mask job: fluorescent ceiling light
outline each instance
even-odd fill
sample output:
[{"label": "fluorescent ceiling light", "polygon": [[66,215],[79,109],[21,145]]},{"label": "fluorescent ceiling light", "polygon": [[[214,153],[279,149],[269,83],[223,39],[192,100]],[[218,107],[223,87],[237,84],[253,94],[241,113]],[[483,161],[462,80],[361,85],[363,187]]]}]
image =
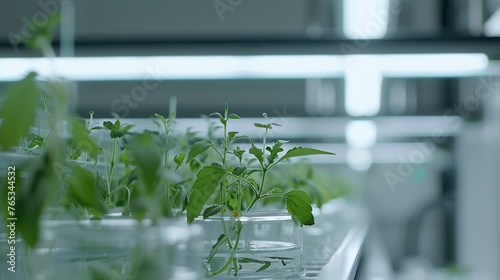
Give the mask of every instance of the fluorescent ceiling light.
[{"label": "fluorescent ceiling light", "polygon": [[346,125],[346,142],[349,147],[355,148],[359,148],[364,149],[373,147],[375,145],[377,137],[377,127],[375,122],[366,120],[367,121],[349,121]]},{"label": "fluorescent ceiling light", "polygon": [[[358,68],[367,72],[377,69],[386,77],[395,76],[408,77],[431,76],[444,76],[448,77],[480,74],[488,65],[488,57],[483,54],[410,54],[406,55],[391,55],[351,56],[346,60],[346,56],[322,55],[291,55],[235,56],[173,56],[133,57],[64,57],[51,59],[45,58],[0,58],[0,81],[17,81],[31,71],[35,71],[42,77],[56,76],[78,81],[163,79],[167,80],[192,79],[248,79],[259,78],[263,79],[298,78],[316,78],[343,77],[347,71]],[[363,61],[363,57],[369,57],[371,70],[360,65],[357,61]],[[355,61],[353,67],[351,60]]]},{"label": "fluorescent ceiling light", "polygon": [[413,54],[411,55],[359,55],[347,56],[345,72],[345,81],[346,85],[345,98],[345,108],[347,113],[352,116],[372,116],[377,114],[380,110],[381,94],[383,77],[427,77],[480,75],[488,66],[489,62],[488,57],[484,54]]},{"label": "fluorescent ceiling light", "polygon": [[134,80],[155,78],[160,79],[227,79],[250,78],[315,78],[341,76],[343,72],[344,59],[340,56],[312,55],[302,56],[182,56],[160,57],[65,57],[52,59],[42,58],[6,58],[0,59],[0,80],[7,81],[18,80],[32,70],[44,77],[56,76],[78,81],[101,80]]},{"label": "fluorescent ceiling light", "polygon": [[383,77],[380,67],[380,61],[374,56],[352,56],[347,60],[345,75],[345,108],[348,115],[355,116],[372,116],[377,114],[380,110],[381,94]]},{"label": "fluorescent ceiling light", "polygon": [[389,8],[390,0],[344,0],[343,3],[344,10],[343,15],[343,28],[345,36],[352,39],[378,39],[382,38],[386,35],[387,31],[389,16]]},{"label": "fluorescent ceiling light", "polygon": [[484,54],[414,54],[412,55],[382,55],[378,56],[380,68],[384,76],[399,77],[417,76],[420,77],[453,76],[457,76],[479,74],[487,68],[489,63],[488,57]]}]

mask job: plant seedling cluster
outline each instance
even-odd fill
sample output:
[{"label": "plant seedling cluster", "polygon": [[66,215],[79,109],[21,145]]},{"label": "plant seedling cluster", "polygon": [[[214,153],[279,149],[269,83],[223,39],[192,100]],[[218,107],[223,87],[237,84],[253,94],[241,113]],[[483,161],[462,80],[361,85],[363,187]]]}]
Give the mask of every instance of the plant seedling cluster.
[{"label": "plant seedling cluster", "polygon": [[[266,188],[266,175],[273,168],[289,159],[313,155],[333,155],[333,153],[310,148],[296,147],[284,152],[283,146],[287,141],[277,141],[271,144],[266,143],[268,132],[277,124],[269,122],[267,115],[263,113],[266,123],[254,123],[255,127],[264,130],[264,134],[261,145],[257,145],[252,138],[239,135],[238,131],[228,131],[228,121],[240,119],[238,115],[230,113],[226,104],[224,113],[214,113],[209,116],[217,117],[222,126],[223,134],[220,146],[211,140],[205,139],[195,143],[188,152],[187,163],[211,149],[217,155],[218,161],[207,163],[197,172],[189,199],[187,210],[187,222],[191,223],[202,214],[204,219],[219,214],[223,217],[229,215],[236,219],[227,226],[225,220],[221,219],[221,233],[206,260],[207,267],[222,247],[228,248],[232,253],[223,266],[214,272],[207,268],[208,276],[214,276],[226,271],[230,274],[237,276],[241,266],[247,263],[263,264],[257,271],[263,271],[271,265],[271,261],[237,257],[237,252],[239,247],[242,228],[240,217],[251,211],[258,202],[273,198],[280,198],[286,200],[286,209],[298,224],[309,226],[314,224],[314,218],[312,214],[311,199],[305,191],[299,190],[291,190],[284,193],[276,184],[271,188]],[[250,147],[246,150],[237,145],[233,150],[233,144],[241,139],[249,139]],[[212,196],[218,196],[218,201],[210,205],[206,205]]]},{"label": "plant seedling cluster", "polygon": [[[93,125],[93,111],[88,121],[72,116],[69,104],[70,97],[62,80],[47,80],[41,88],[36,73],[30,73],[25,78],[8,88],[0,112],[0,116],[3,120],[0,126],[0,149],[9,153],[16,145],[27,148],[27,152],[36,155],[36,159],[18,168],[15,179],[17,230],[30,248],[38,242],[41,216],[48,207],[62,207],[79,219],[88,217],[99,219],[115,207],[123,207],[122,216],[131,216],[139,220],[150,219],[155,225],[160,217],[181,217],[185,212],[188,224],[200,217],[204,219],[221,215],[221,232],[205,261],[208,276],[213,276],[226,272],[237,277],[242,267],[248,264],[259,265],[258,272],[268,269],[272,264],[270,260],[279,260],[285,266],[288,258],[270,256],[263,259],[257,259],[238,256],[243,225],[240,218],[250,212],[261,202],[280,200],[297,224],[309,226],[314,224],[310,196],[302,190],[266,183],[268,174],[275,168],[290,159],[313,155],[333,155],[333,153],[305,147],[295,147],[285,152],[283,147],[288,141],[267,142],[269,131],[279,124],[269,122],[267,115],[263,114],[266,123],[254,123],[255,127],[263,131],[262,143],[256,143],[252,138],[228,130],[228,123],[241,118],[230,112],[226,103],[223,113],[214,113],[209,116],[217,118],[223,131],[221,139],[213,137],[217,128],[210,122],[208,137],[195,142],[196,134],[188,130],[183,136],[176,131],[174,116],[164,117],[155,113],[154,119],[159,131],[132,132],[133,125],[124,124],[117,116],[115,121],[106,121],[99,125]],[[41,29],[28,44],[41,50],[47,56],[54,56],[50,43],[50,30]],[[115,271],[111,274],[102,268],[90,267],[94,279],[135,279],[142,279],[139,273],[122,277]],[[49,116],[48,133],[36,133],[32,131],[39,111]],[[222,249],[231,251],[230,255],[222,266],[214,270],[211,264]],[[106,131],[110,148],[95,141],[95,131]],[[149,262],[138,256],[131,256],[138,261],[134,264],[137,271],[147,271]],[[5,202],[9,188],[4,186],[1,197]],[[238,145],[245,140],[249,145],[248,149]],[[228,222],[224,217],[233,217]]]}]

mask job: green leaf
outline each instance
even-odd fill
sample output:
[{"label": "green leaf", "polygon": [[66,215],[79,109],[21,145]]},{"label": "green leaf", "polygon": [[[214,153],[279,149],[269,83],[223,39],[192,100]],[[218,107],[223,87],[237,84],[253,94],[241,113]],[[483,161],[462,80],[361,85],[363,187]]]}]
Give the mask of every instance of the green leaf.
[{"label": "green leaf", "polygon": [[198,160],[193,160],[189,162],[189,166],[192,171],[198,170],[200,168],[201,164],[202,163]]},{"label": "green leaf", "polygon": [[32,149],[37,147],[44,148],[45,146],[45,142],[44,138],[35,134],[30,133],[26,138],[26,140],[30,141],[29,148]]},{"label": "green leaf", "polygon": [[172,206],[179,209],[180,213],[184,212],[186,210],[188,203],[188,196],[185,188],[181,185],[176,185],[173,189],[173,204]]},{"label": "green leaf", "polygon": [[300,147],[296,147],[287,151],[287,152],[283,157],[278,160],[278,162],[283,161],[283,160],[295,157],[300,157],[312,155],[335,155],[335,153],[320,150],[309,148]]},{"label": "green leaf", "polygon": [[232,170],[232,174],[236,175],[237,176],[238,176],[244,172],[244,170],[245,172],[247,168],[244,166],[242,167],[235,167],[233,171]]},{"label": "green leaf", "polygon": [[125,134],[121,131],[114,131],[114,130],[110,132],[111,139],[112,138],[120,138]]},{"label": "green leaf", "polygon": [[213,245],[211,250],[207,259],[207,262],[210,262],[219,249],[224,243],[227,239],[227,237],[225,234],[221,234],[218,239],[217,242]]},{"label": "green leaf", "polygon": [[249,149],[249,153],[255,156],[255,158],[259,161],[261,165],[263,164],[263,160],[264,158],[262,150],[258,148],[254,145],[252,143],[252,147]]},{"label": "green leaf", "polygon": [[222,208],[222,206],[220,205],[214,205],[205,209],[204,213],[203,214],[203,219],[207,219],[207,218],[215,215],[219,213]]},{"label": "green leaf", "polygon": [[103,124],[105,127],[111,131],[110,134],[111,138],[121,138],[124,134],[125,132],[120,129],[121,128],[121,124],[119,120],[116,120],[114,124],[108,121],[105,121]]},{"label": "green leaf", "polygon": [[120,120],[116,120],[113,126],[113,129],[111,130],[118,131],[120,129],[121,125],[121,124]]},{"label": "green leaf", "polygon": [[102,213],[107,213],[107,210],[102,193],[98,184],[98,177],[88,170],[79,166],[75,166],[73,170],[69,184],[69,189],[68,193],[70,197],[74,199],[77,203],[85,207],[91,207],[98,210]]},{"label": "green leaf", "polygon": [[242,150],[238,145],[233,152],[233,154],[239,158],[241,160],[243,155],[245,152],[245,150]]},{"label": "green leaf", "polygon": [[241,117],[236,114],[232,113],[228,115],[228,119],[241,119]]},{"label": "green leaf", "polygon": [[33,246],[37,240],[39,225],[38,221],[44,209],[48,202],[53,202],[56,189],[63,183],[64,178],[67,173],[68,167],[65,160],[55,161],[53,155],[55,154],[50,150],[38,157],[32,159],[18,169],[16,167],[16,173],[20,174],[27,173],[23,178],[28,178],[28,184],[17,184],[16,191],[17,228],[25,241],[29,247]]},{"label": "green leaf", "polygon": [[3,118],[0,128],[0,147],[5,151],[18,144],[20,140],[28,134],[30,129],[34,124],[36,111],[41,105],[41,94],[35,83],[36,73],[30,73],[26,78],[12,85],[6,89],[5,97],[0,112],[0,118]]},{"label": "green leaf", "polygon": [[239,261],[241,263],[253,263],[264,264],[255,272],[260,272],[270,267],[271,263],[270,261],[263,261],[250,258],[240,258]]},{"label": "green leaf", "polygon": [[293,258],[285,257],[267,257],[271,259],[286,260],[293,260]]},{"label": "green leaf", "polygon": [[228,133],[228,137],[230,143],[232,141],[239,132],[233,131],[229,132]]},{"label": "green leaf", "polygon": [[161,154],[151,141],[147,134],[141,134],[134,137],[134,145],[131,146],[132,155],[137,164],[138,169],[139,173],[139,178],[142,183],[143,189],[142,189],[146,194],[150,195],[155,191],[158,184],[160,180],[159,171],[161,164]]},{"label": "green leaf", "polygon": [[212,143],[208,140],[202,140],[197,142],[190,148],[186,162],[189,162],[197,156],[203,153],[207,150],[212,146]]},{"label": "green leaf", "polygon": [[[47,154],[45,154],[30,173],[31,173],[32,178],[27,185],[23,185],[21,181],[22,178],[16,178],[16,210],[17,226],[16,228],[22,236],[24,241],[28,244],[29,247],[33,247],[38,240],[39,232],[39,220],[51,191],[52,184],[55,183],[51,179],[52,172],[50,162]],[[16,169],[16,176],[22,172],[21,169]]]},{"label": "green leaf", "polygon": [[283,266],[286,266],[285,260],[293,260],[293,258],[281,257],[269,257],[267,258],[279,260],[281,261]]},{"label": "green leaf", "polygon": [[258,128],[262,128],[266,129],[266,128],[268,129],[272,129],[272,126],[268,124],[267,125],[265,124],[258,123],[254,123],[254,126]]},{"label": "green leaf", "polygon": [[81,155],[81,150],[79,149],[75,149],[70,155],[70,159],[75,160],[77,160]]},{"label": "green leaf", "polygon": [[119,161],[120,162],[126,164],[124,165],[129,165],[130,163],[130,151],[125,149],[120,152]]},{"label": "green leaf", "polygon": [[85,127],[87,127],[87,123],[85,119],[78,117],[74,117],[73,120],[74,122],[78,122],[81,125]]},{"label": "green leaf", "polygon": [[287,209],[290,214],[301,222],[301,224],[309,226],[310,225],[314,225],[314,217],[312,214],[312,208],[310,204],[312,200],[307,194],[306,192],[299,190],[293,190],[285,193]]},{"label": "green leaf", "polygon": [[103,124],[104,127],[110,130],[113,130],[113,123],[109,121],[104,121]]},{"label": "green leaf", "polygon": [[126,133],[131,130],[134,126],[135,125],[129,124],[125,124],[119,129],[124,133]]},{"label": "green leaf", "polygon": [[[30,22],[29,24],[34,27],[31,34],[27,38],[26,45],[31,48],[43,50],[46,49],[46,44],[50,44],[52,38],[53,30],[60,22],[61,17],[60,13],[57,13],[48,17],[47,22],[43,24],[39,24],[36,22]],[[42,40],[46,43],[41,43]]]},{"label": "green leaf", "polygon": [[278,187],[278,183],[275,183],[274,187],[268,192],[267,193],[266,195],[279,194],[283,193],[282,189]]},{"label": "green leaf", "polygon": [[185,152],[181,152],[181,153],[175,156],[174,157],[174,161],[178,166],[182,165],[185,158],[186,154]]},{"label": "green leaf", "polygon": [[155,113],[154,116],[159,119],[160,119],[163,124],[166,125],[167,125],[167,121],[162,115],[158,114]]},{"label": "green leaf", "polygon": [[223,118],[223,117],[220,113],[216,112],[215,112],[213,113],[212,113],[208,116],[213,117]]},{"label": "green leaf", "polygon": [[172,113],[169,116],[168,120],[167,118],[167,126],[170,127],[171,127],[177,124],[177,121],[175,119],[175,115],[176,114]]},{"label": "green leaf", "polygon": [[104,178],[99,175],[99,172],[96,172],[95,177],[95,185],[98,198],[102,200],[104,204],[105,200],[106,202],[107,192],[107,183]]},{"label": "green leaf", "polygon": [[283,151],[282,145],[288,142],[289,141],[284,141],[280,140],[276,142],[275,142],[272,148],[271,147],[267,147],[266,150],[270,152],[268,159],[269,164],[273,163],[277,158],[279,153]]},{"label": "green leaf", "polygon": [[187,211],[187,219],[188,223],[193,222],[195,218],[199,216],[202,209],[205,204],[210,197],[214,192],[225,174],[225,170],[219,167],[213,166],[204,166],[197,174],[197,178],[193,186],[193,190],[190,196]]},{"label": "green leaf", "polygon": [[76,148],[88,153],[95,161],[96,164],[98,159],[99,148],[96,142],[90,136],[90,131],[75,118],[72,123],[72,127],[71,131],[74,141]]}]

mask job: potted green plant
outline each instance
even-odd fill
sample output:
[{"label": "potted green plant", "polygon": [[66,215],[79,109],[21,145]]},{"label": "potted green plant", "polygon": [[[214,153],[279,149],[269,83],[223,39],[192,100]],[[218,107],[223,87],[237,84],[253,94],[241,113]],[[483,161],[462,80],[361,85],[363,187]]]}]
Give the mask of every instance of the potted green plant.
[{"label": "potted green plant", "polygon": [[[187,163],[210,150],[216,154],[218,161],[205,163],[197,173],[189,199],[187,210],[187,222],[201,224],[207,233],[207,239],[204,246],[206,257],[203,261],[207,277],[250,279],[291,279],[303,277],[304,272],[300,265],[302,245],[300,226],[304,225],[309,226],[314,224],[310,197],[305,191],[295,189],[284,192],[277,184],[266,189],[266,176],[270,170],[289,159],[312,155],[333,155],[333,153],[310,148],[296,147],[284,152],[283,145],[287,141],[277,141],[271,144],[267,143],[267,134],[276,124],[270,123],[265,113],[266,123],[254,123],[257,128],[263,129],[264,133],[261,146],[257,146],[253,139],[238,135],[238,131],[228,131],[228,121],[241,118],[237,115],[229,112],[227,103],[223,114],[215,113],[210,115],[217,117],[222,126],[223,133],[220,146],[210,139],[204,139],[194,144],[190,149],[186,159]],[[268,199],[284,199],[287,212],[277,211],[260,213],[253,209],[257,204]],[[250,147],[246,150],[237,146],[233,148],[235,142],[244,138],[249,139]]]}]

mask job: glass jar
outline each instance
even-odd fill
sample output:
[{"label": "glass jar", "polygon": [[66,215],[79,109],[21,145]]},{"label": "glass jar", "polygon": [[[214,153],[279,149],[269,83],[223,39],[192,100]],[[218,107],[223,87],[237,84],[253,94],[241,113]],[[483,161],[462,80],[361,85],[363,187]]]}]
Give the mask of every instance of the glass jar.
[{"label": "glass jar", "polygon": [[39,280],[66,279],[84,280],[93,279],[146,279],[157,280],[179,279],[194,280],[199,279],[199,266],[190,259],[198,254],[200,230],[195,227],[190,227],[179,221],[163,220],[153,227],[150,222],[138,222],[132,219],[124,218],[108,218],[95,221],[53,220],[43,221],[41,228],[41,237],[39,242],[29,255],[30,279]]},{"label": "glass jar", "polygon": [[288,213],[279,211],[245,213],[238,218],[230,215],[217,215],[206,219],[198,218],[193,223],[201,226],[204,234],[203,238],[202,253],[204,257],[202,261],[206,271],[206,278],[215,279],[301,279],[305,277],[305,271],[302,266],[302,228],[295,224],[292,218]]}]

